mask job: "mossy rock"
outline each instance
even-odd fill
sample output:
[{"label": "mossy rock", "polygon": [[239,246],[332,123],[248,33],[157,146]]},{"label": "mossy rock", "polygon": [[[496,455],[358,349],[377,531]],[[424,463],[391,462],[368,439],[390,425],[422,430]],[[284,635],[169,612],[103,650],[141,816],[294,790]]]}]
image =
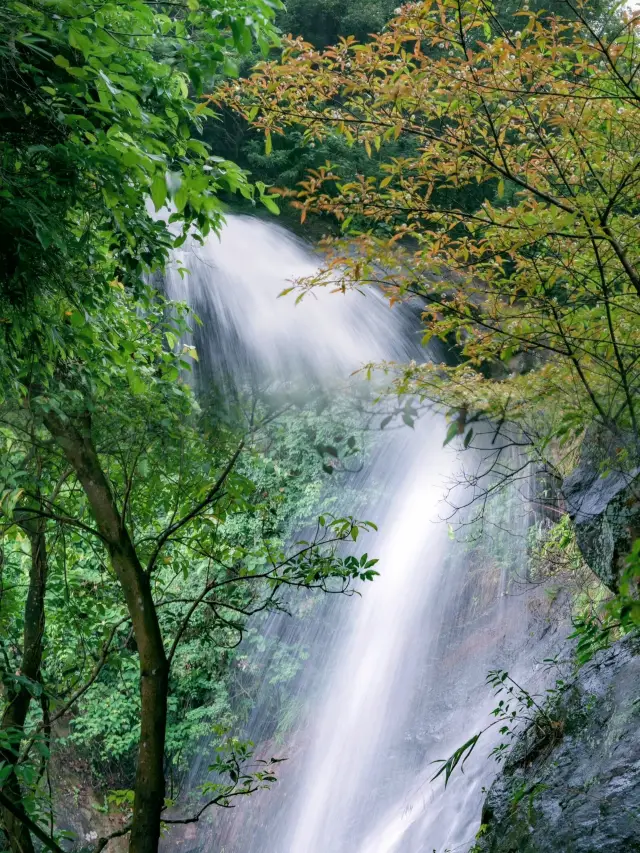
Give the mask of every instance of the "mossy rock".
[{"label": "mossy rock", "polygon": [[482,830],[474,850],[480,853],[640,853],[640,656],[640,639],[629,637],[597,655],[579,674],[576,684],[565,693],[556,710],[560,734],[555,742],[542,747],[531,740],[531,732],[523,733],[488,794],[482,812]]}]

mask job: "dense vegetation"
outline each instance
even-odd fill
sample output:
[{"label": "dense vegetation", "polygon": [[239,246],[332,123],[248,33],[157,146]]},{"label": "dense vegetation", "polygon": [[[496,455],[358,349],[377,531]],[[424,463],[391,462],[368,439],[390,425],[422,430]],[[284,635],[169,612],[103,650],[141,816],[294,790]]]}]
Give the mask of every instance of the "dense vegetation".
[{"label": "dense vegetation", "polygon": [[[294,189],[311,171],[329,162],[340,164],[342,179],[346,181],[359,175],[374,176],[379,174],[382,163],[394,157],[412,156],[419,145],[419,138],[402,132],[395,140],[387,140],[383,154],[376,150],[367,153],[362,146],[354,145],[341,133],[330,133],[321,137],[307,138],[302,126],[291,125],[285,135],[273,135],[267,154],[262,134],[255,132],[242,115],[223,108],[220,123],[213,124],[205,131],[217,152],[239,164],[262,181],[282,188]],[[316,48],[321,49],[337,43],[341,37],[353,36],[358,42],[366,43],[387,24],[398,7],[397,3],[386,0],[370,0],[366,2],[344,2],[340,0],[291,0],[275,19],[283,33],[299,36]],[[573,17],[573,11],[564,0],[534,0],[530,3],[515,0],[490,6],[490,14],[497,30],[515,29],[520,25],[514,16],[525,7],[546,17],[554,15]],[[457,203],[474,210],[485,198],[495,197],[496,186],[484,185],[457,187],[455,195]],[[592,0],[581,10],[595,26],[610,20],[608,3]],[[329,215],[306,222],[306,230],[320,234],[336,224]],[[284,206],[280,212],[288,226],[299,230],[299,218],[290,206]],[[243,75],[249,70],[250,65],[260,60],[259,54],[255,51],[241,63]],[[244,207],[241,199],[230,199],[230,204]]]},{"label": "dense vegetation", "polygon": [[[302,131],[309,143],[340,137],[378,161],[376,174],[345,175],[341,162],[326,162],[289,194],[305,219],[311,212],[334,216],[345,235],[327,242],[331,262],[317,277],[297,284],[302,291],[340,281],[345,288],[376,282],[395,301],[418,295],[425,300],[425,341],[433,337],[457,343],[463,360],[449,370],[440,365],[382,366],[394,375],[396,389],[449,407],[455,420],[450,434],[465,433],[467,446],[474,436],[466,425],[484,422],[517,426],[512,439],[531,448],[533,457],[551,464],[554,444],[572,445],[592,423],[637,442],[639,393],[637,301],[640,281],[635,224],[637,189],[638,92],[636,82],[637,24],[621,22],[609,33],[576,6],[573,20],[551,19],[528,10],[521,13],[521,31],[508,31],[492,12],[473,3],[441,2],[409,5],[365,47],[352,40],[320,52],[297,40],[288,43],[282,62],[262,63],[248,81],[229,85],[224,96],[264,131],[268,146],[277,134]],[[400,158],[395,145],[404,137],[414,141]]]},{"label": "dense vegetation", "polygon": [[[640,292],[640,260],[637,249],[638,143],[638,18],[570,2],[562,3],[559,16],[524,6],[512,22],[495,14],[492,4],[438,0],[404,5],[380,34],[362,44],[351,38],[319,51],[300,39],[288,40],[281,60],[260,63],[248,80],[229,84],[211,100],[231,105],[264,134],[267,151],[282,137],[320,148],[329,156],[293,187],[280,190],[305,221],[310,217],[333,218],[342,233],[325,240],[326,268],[294,286],[299,298],[319,287],[343,290],[377,285],[393,304],[418,297],[423,304],[424,342],[439,338],[457,350],[457,363],[371,364],[366,374],[384,374],[401,404],[408,396],[447,411],[450,422],[445,444],[459,435],[465,448],[482,449],[483,463],[464,478],[482,512],[491,493],[527,477],[527,469],[545,470],[558,486],[582,456],[594,458],[593,445],[613,448],[599,456],[597,474],[634,478],[638,463],[640,398],[638,300]],[[618,593],[604,605],[591,602],[576,621],[578,662],[590,659],[596,649],[638,625],[636,547],[625,558]],[[544,560],[555,560],[554,540],[566,561],[575,544],[563,520],[543,546]],[[442,765],[447,776],[474,749],[476,735]],[[345,160],[334,156],[336,138],[360,153]],[[637,509],[637,488],[626,504]]]},{"label": "dense vegetation", "polygon": [[[218,780],[204,789],[205,805],[223,804],[273,782],[274,766],[255,762],[251,746],[235,737],[250,691],[250,672],[239,685],[234,656],[251,615],[294,603],[310,589],[348,591],[354,581],[373,579],[375,561],[346,555],[340,546],[374,525],[338,514],[321,484],[322,457],[355,452],[348,412],[337,433],[328,412],[296,397],[243,388],[233,404],[193,391],[187,378],[199,355],[185,340],[196,320],[185,305],[170,303],[150,285],[174,249],[218,230],[233,194],[253,209],[276,213],[278,191],[289,215],[331,231],[326,269],[297,288],[381,286],[392,301],[422,299],[425,341],[438,338],[457,351],[457,364],[369,365],[390,379],[391,410],[408,422],[406,398],[447,410],[451,423],[447,440],[461,435],[465,448],[491,441],[489,489],[521,475],[504,450],[515,445],[559,479],[569,471],[586,432],[595,424],[620,443],[615,465],[625,471],[637,464],[640,409],[638,195],[638,22],[568,0],[526,5],[443,0],[410,3],[292,0],[286,10],[270,0],[105,0],[7,0],[0,11],[0,374],[0,710],[0,827],[11,853],[61,849],[50,785],[51,755],[74,756],[129,815],[121,830],[134,853],[156,852],[161,830],[201,736],[215,732]],[[625,631],[637,624],[636,563],[603,619]],[[274,684],[294,677],[299,650],[283,650]],[[600,623],[584,627],[592,646],[603,641]],[[279,30],[293,33],[280,56]],[[293,532],[312,531],[296,545]]]},{"label": "dense vegetation", "polygon": [[[251,748],[221,733],[232,721],[226,685],[229,657],[250,614],[276,606],[286,588],[348,588],[352,579],[372,576],[372,564],[336,554],[341,540],[355,540],[362,523],[325,515],[306,544],[286,545],[293,518],[306,521],[312,502],[309,451],[273,442],[292,403],[253,395],[244,418],[212,401],[197,400],[182,377],[198,357],[193,347],[180,343],[191,321],[184,306],[169,304],[145,282],[191,230],[202,237],[220,225],[219,190],[255,193],[238,167],[214,155],[198,135],[210,111],[196,97],[256,42],[265,53],[275,41],[274,7],[266,2],[150,4],[139,0],[99,4],[44,0],[32,3],[10,2],[0,11],[2,76],[2,270],[2,522],[0,821],[10,850],[29,853],[38,843],[59,850],[48,780],[50,750],[60,722],[74,711],[70,742],[130,791],[131,820],[118,834],[129,834],[130,850],[156,850],[168,792],[164,776],[186,762],[197,737],[214,724],[224,745],[216,768],[230,780],[208,790],[212,804],[270,783],[271,769],[251,764]],[[284,495],[282,483],[294,463],[302,475]],[[169,223],[150,214],[150,200],[157,210],[173,204]]]}]

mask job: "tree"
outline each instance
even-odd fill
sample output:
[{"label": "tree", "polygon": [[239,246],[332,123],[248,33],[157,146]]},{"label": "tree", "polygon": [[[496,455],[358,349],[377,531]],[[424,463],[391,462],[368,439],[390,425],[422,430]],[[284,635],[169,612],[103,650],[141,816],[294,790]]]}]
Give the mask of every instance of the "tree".
[{"label": "tree", "polygon": [[20,754],[20,749],[34,686],[39,684],[42,658],[45,617],[44,599],[48,568],[45,528],[45,523],[36,515],[32,515],[27,509],[24,513],[19,509],[14,511],[15,520],[28,538],[30,554],[29,584],[24,606],[22,654],[17,677],[5,665],[7,653],[4,648],[5,661],[1,664],[2,680],[6,690],[6,700],[1,723],[2,742],[0,748],[0,765],[4,771],[2,791],[10,802],[0,804],[0,814],[9,839],[11,849],[23,853],[31,853],[34,849],[25,820],[27,816],[23,805],[19,779],[16,769]]},{"label": "tree", "polygon": [[372,34],[380,31],[392,15],[395,7],[393,0],[383,0],[347,2],[343,0],[292,0],[278,17],[278,24],[283,32],[301,36],[318,48],[323,48],[336,42],[340,37],[352,35],[360,41],[364,41]]},{"label": "tree", "polygon": [[[248,615],[277,606],[283,591],[291,587],[348,590],[353,580],[372,578],[374,562],[337,554],[338,545],[372,525],[349,518],[322,517],[307,540],[288,547],[280,536],[277,503],[259,493],[245,455],[260,454],[259,433],[280,411],[266,411],[256,402],[247,424],[226,427],[200,410],[187,383],[175,381],[195,352],[176,343],[184,328],[179,313],[173,319],[165,303],[148,290],[136,299],[117,286],[96,314],[77,317],[67,325],[67,355],[57,360],[55,377],[47,377],[48,365],[33,369],[27,395],[21,406],[11,399],[5,401],[4,424],[16,465],[5,483],[3,507],[8,520],[18,515],[22,527],[33,531],[34,542],[49,541],[50,572],[90,579],[87,562],[96,580],[79,592],[98,600],[82,606],[95,619],[90,640],[97,663],[89,677],[65,696],[56,683],[43,686],[48,697],[47,718],[24,734],[25,712],[12,728],[19,729],[12,753],[22,767],[41,731],[65,713],[92,687],[117,641],[134,642],[139,665],[138,751],[129,847],[133,851],[157,850],[161,822],[176,822],[163,814],[165,807],[165,742],[171,667],[199,609],[209,613],[208,630],[237,643]],[[210,804],[224,802],[271,781],[269,770],[245,771],[236,752],[218,768],[231,768],[233,784],[216,787]],[[38,631],[40,658],[21,671],[20,684],[28,696],[43,691],[40,663],[44,625],[44,572],[39,572],[40,610],[24,620],[29,632]],[[24,459],[44,446],[51,457],[35,481],[40,489],[39,502],[21,473]],[[234,532],[239,516],[257,519],[239,538]],[[5,785],[2,791],[22,808],[22,798]],[[24,656],[32,648],[25,633]],[[57,484],[53,490],[44,488],[47,479]],[[113,351],[105,355],[105,341],[112,343]],[[9,522],[5,537],[17,529]],[[162,348],[169,339],[175,349]],[[244,761],[252,756],[240,749]]]},{"label": "tree", "polygon": [[[322,139],[305,140],[303,128],[290,128],[286,136],[276,135],[272,138],[270,151],[266,154],[263,136],[238,113],[224,108],[218,124],[209,126],[205,133],[209,134],[214,152],[243,165],[263,181],[287,189],[295,188],[311,169],[317,169],[327,162],[340,163],[342,180],[352,179],[357,175],[375,175],[379,170],[381,157],[386,160],[414,155],[419,145],[418,137],[402,134],[393,144],[387,143],[382,153],[375,151],[370,156],[359,146],[351,145],[343,135],[335,132]],[[376,33],[381,32],[392,17],[398,4],[393,0],[382,0],[346,3],[342,0],[292,0],[276,19],[281,32],[300,36],[319,50],[349,36],[364,44]],[[542,15],[572,14],[564,0],[530,0],[512,0],[489,7],[496,26],[513,31],[519,27],[517,13],[529,9]],[[487,197],[485,186],[475,185],[447,192],[446,196],[457,205],[475,208]],[[594,23],[606,19],[607,2],[591,0],[583,7],[583,13]],[[248,75],[251,65],[260,61],[260,54],[255,49],[251,56],[246,57],[242,65],[242,76]],[[295,210],[286,207],[280,212],[290,227],[297,227]],[[326,229],[336,225],[331,216],[326,216],[314,226]],[[231,199],[232,204],[244,205],[242,198]]]},{"label": "tree", "polygon": [[[5,319],[19,320],[12,307],[34,306],[33,294],[67,293],[82,299],[101,286],[103,266],[110,265],[112,273],[127,285],[139,283],[142,273],[162,264],[170,247],[194,226],[202,235],[219,225],[221,212],[216,196],[221,189],[253,194],[242,172],[231,163],[212,157],[208,146],[199,138],[209,112],[194,99],[214,77],[232,68],[238,54],[247,53],[255,39],[265,52],[276,40],[272,22],[277,4],[261,0],[230,0],[222,5],[214,1],[153,3],[140,0],[96,4],[71,0],[9,0],[0,11],[0,65],[3,81],[1,94],[3,158],[0,175],[2,182],[0,293]],[[149,197],[157,210],[170,203],[174,204],[178,237],[146,208]]]},{"label": "tree", "polygon": [[[217,551],[212,512],[259,511],[250,477],[235,470],[255,451],[256,423],[209,429],[181,376],[194,352],[181,349],[177,339],[185,330],[182,308],[157,300],[144,281],[190,233],[201,239],[221,223],[220,189],[254,195],[241,169],[216,157],[198,136],[211,111],[196,96],[256,42],[265,53],[276,38],[272,23],[277,4],[262,0],[149,3],[144,0],[95,4],[68,0],[11,0],[0,10],[0,45],[2,122],[0,293],[2,312],[2,519],[9,588],[0,600],[2,621],[11,629],[2,665],[3,707],[0,800],[2,824],[15,851],[30,853],[30,834],[55,850],[53,819],[45,832],[38,804],[42,772],[33,766],[36,749],[45,761],[51,726],[92,688],[112,654],[128,645],[140,663],[140,729],[130,850],[156,850],[164,804],[164,756],[170,665],[196,611],[209,607],[218,630],[234,632],[254,607],[273,606],[280,587],[324,585],[330,576],[346,584],[372,570],[333,552],[338,542],[362,529],[356,521],[328,519],[308,545],[286,553],[269,537]],[[82,668],[85,682],[42,683],[48,673],[60,674],[46,616],[74,612],[67,580],[73,574],[79,596],[97,599],[82,608],[89,625],[70,633],[96,665]],[[199,586],[178,600],[164,598],[163,560],[171,548],[184,549],[179,561],[186,576],[195,561]],[[42,720],[33,722],[35,697],[41,697]],[[150,200],[157,211],[173,206],[164,220],[150,213]],[[31,580],[26,599],[18,593],[29,570]],[[257,194],[271,210],[276,206],[260,186]],[[24,560],[25,535],[30,543],[30,563]],[[65,583],[63,606],[56,596]]]},{"label": "tree", "polygon": [[[303,294],[310,286],[383,287],[392,302],[417,295],[424,300],[425,341],[437,337],[456,344],[462,362],[453,368],[430,363],[383,367],[395,377],[394,390],[433,401],[453,412],[449,438],[464,433],[467,446],[483,421],[495,444],[490,468],[509,474],[503,435],[551,465],[551,447],[572,449],[592,421],[617,435],[630,433],[637,446],[640,389],[638,303],[640,284],[637,224],[639,109],[638,66],[639,19],[628,13],[594,21],[587,7],[565,0],[566,18],[522,10],[517,30],[505,28],[489,3],[430,0],[405,5],[383,33],[364,46],[349,38],[322,52],[297,39],[287,43],[281,62],[262,63],[248,80],[228,85],[221,99],[247,116],[267,137],[302,130],[308,143],[338,135],[382,160],[378,173],[344,181],[340,164],[328,163],[312,172],[291,196],[303,219],[312,212],[335,216],[345,236],[328,241],[329,260],[323,273],[298,285]],[[417,141],[414,152],[402,157],[385,156],[386,147],[405,136]],[[476,206],[460,203],[458,195],[479,186],[486,199]],[[622,451],[618,464],[629,465]]]},{"label": "tree", "polygon": [[[57,0],[9,1],[0,9],[0,63],[3,76],[0,179],[2,243],[0,250],[0,293],[3,345],[0,361],[3,401],[22,430],[26,399],[60,386],[69,356],[93,358],[84,378],[114,358],[124,364],[111,330],[101,341],[100,356],[89,352],[85,318],[95,309],[107,316],[120,287],[142,292],[144,275],[162,265],[171,247],[192,228],[202,236],[221,222],[216,193],[222,187],[252,194],[243,172],[233,165],[211,157],[207,146],[197,136],[208,113],[191,98],[256,40],[265,51],[276,39],[273,27],[274,5],[262,0],[237,0],[220,9],[216,2],[150,4],[142,0],[95,4]],[[15,477],[31,477],[40,439],[36,429],[37,443],[24,457],[28,468],[15,472],[11,440],[5,449],[5,515],[8,536],[19,526],[33,541],[31,596],[25,603],[25,619],[20,680],[15,683],[6,667],[3,736],[2,818],[16,849],[29,849],[27,835],[14,827],[26,815],[14,766],[32,698],[40,692],[38,684],[43,642],[47,531],[38,520],[39,488],[48,472],[37,474],[30,501],[16,498]],[[117,511],[102,480],[103,510],[111,502],[111,555],[140,595],[129,600],[143,606],[148,591],[132,563],[130,543],[114,544]],[[66,396],[57,410],[48,410],[49,425],[58,442],[71,427],[65,419]],[[155,844],[158,806],[154,801],[147,816],[147,839],[133,844]],[[174,227],[149,213],[149,198],[157,209],[172,202]],[[136,624],[152,641],[154,614],[139,614]],[[83,462],[99,475],[98,463],[89,441]],[[153,664],[153,650],[140,635],[141,655]],[[132,393],[143,379],[128,365]],[[163,737],[160,702],[157,737]],[[159,798],[158,779],[149,796]],[[136,825],[134,836],[146,833]]]}]

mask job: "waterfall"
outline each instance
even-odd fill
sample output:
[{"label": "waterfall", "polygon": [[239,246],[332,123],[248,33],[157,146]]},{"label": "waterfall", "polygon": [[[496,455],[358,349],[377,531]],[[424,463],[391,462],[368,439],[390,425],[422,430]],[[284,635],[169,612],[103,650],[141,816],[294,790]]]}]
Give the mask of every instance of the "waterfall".
[{"label": "waterfall", "polygon": [[[287,726],[276,747],[261,695],[255,696],[255,709],[246,727],[249,738],[288,757],[275,788],[252,796],[231,813],[212,812],[209,821],[167,837],[164,849],[218,853],[410,853],[469,849],[479,822],[482,791],[496,767],[485,758],[491,743],[483,744],[445,792],[441,779],[432,784],[435,764],[486,724],[493,700],[483,684],[487,668],[530,664],[534,655],[526,596],[504,596],[511,576],[524,565],[527,512],[517,501],[502,503],[495,541],[485,546],[501,551],[489,568],[476,565],[478,550],[452,540],[441,518],[447,482],[459,465],[454,450],[441,448],[445,427],[439,416],[426,414],[412,428],[385,430],[362,472],[351,474],[352,492],[373,484],[374,503],[357,508],[359,516],[374,520],[381,529],[365,545],[379,560],[380,577],[351,599],[331,597],[319,605],[313,620],[272,613],[260,622],[260,631],[277,643],[304,648],[306,658],[295,681],[294,724]],[[296,306],[293,296],[276,298],[292,279],[311,274],[320,262],[307,247],[278,226],[245,217],[230,217],[220,237],[190,247],[176,260],[189,274],[169,273],[169,296],[189,302],[205,322],[196,340],[204,377],[213,373],[238,381],[250,375],[266,381],[308,381],[331,388],[367,361],[430,357],[419,348],[417,323],[408,314],[390,306],[377,292],[309,296]],[[274,646],[246,652],[266,674]],[[192,782],[201,780],[208,761],[204,746],[202,759],[192,769]]]}]

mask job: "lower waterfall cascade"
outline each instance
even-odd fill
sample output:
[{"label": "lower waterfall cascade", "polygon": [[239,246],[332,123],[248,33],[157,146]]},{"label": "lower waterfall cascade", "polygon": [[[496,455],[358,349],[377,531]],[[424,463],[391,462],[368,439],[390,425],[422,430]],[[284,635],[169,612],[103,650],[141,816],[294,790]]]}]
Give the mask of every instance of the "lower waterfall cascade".
[{"label": "lower waterfall cascade", "polygon": [[[295,709],[295,720],[274,738],[264,699],[258,694],[244,733],[260,752],[285,756],[276,786],[247,798],[231,810],[211,810],[206,821],[169,831],[162,843],[164,851],[227,853],[436,853],[470,850],[478,827],[483,791],[498,768],[487,755],[495,742],[488,735],[445,789],[442,777],[432,782],[440,761],[485,726],[495,702],[484,682],[487,670],[500,667],[529,674],[543,656],[528,597],[516,580],[524,575],[527,530],[532,517],[522,496],[513,493],[500,501],[496,526],[482,532],[484,551],[500,550],[490,572],[477,565],[477,552],[443,520],[450,509],[443,501],[460,462],[455,451],[442,445],[446,427],[440,415],[425,413],[414,426],[383,430],[362,470],[348,475],[352,489],[374,495],[356,514],[375,521],[380,532],[367,535],[366,548],[379,559],[379,576],[353,597],[331,596],[316,604],[321,617],[310,621],[278,612],[262,617],[259,630],[276,642],[303,647],[305,659],[288,700]],[[416,323],[376,292],[310,295],[297,305],[292,295],[277,297],[292,280],[312,274],[320,262],[310,249],[280,227],[244,216],[229,216],[220,237],[188,248],[176,259],[189,273],[168,272],[168,296],[188,302],[204,322],[195,335],[201,366],[199,383],[218,372],[239,382],[248,375],[270,383],[300,381],[330,389],[366,362],[431,357],[419,347]],[[191,769],[188,782],[193,788],[207,776],[208,750],[204,743],[201,756]],[[267,671],[274,644],[264,649],[248,649],[252,666]]]}]

